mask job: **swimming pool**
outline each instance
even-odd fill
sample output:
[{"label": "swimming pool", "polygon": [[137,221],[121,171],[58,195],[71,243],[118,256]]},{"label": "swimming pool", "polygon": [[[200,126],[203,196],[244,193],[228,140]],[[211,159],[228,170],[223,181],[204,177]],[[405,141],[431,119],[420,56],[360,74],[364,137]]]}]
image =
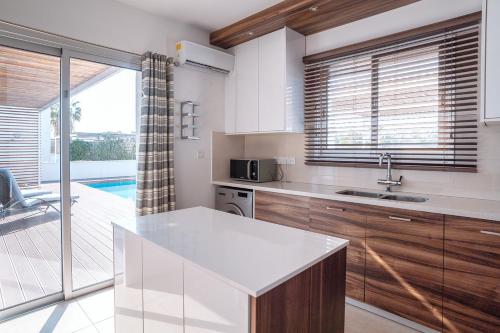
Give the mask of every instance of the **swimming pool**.
[{"label": "swimming pool", "polygon": [[98,189],[102,191],[108,192],[121,197],[132,201],[136,200],[136,180],[131,180],[129,181],[124,181],[106,182],[94,183],[86,184],[87,186]]}]

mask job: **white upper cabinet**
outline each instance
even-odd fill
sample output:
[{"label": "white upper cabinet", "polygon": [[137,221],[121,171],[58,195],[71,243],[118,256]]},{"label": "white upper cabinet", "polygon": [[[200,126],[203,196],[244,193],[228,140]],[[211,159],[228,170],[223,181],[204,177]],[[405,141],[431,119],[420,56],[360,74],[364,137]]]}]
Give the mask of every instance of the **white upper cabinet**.
[{"label": "white upper cabinet", "polygon": [[496,0],[483,0],[483,21],[482,42],[483,46],[482,51],[482,73],[483,79],[482,96],[481,100],[482,104],[481,120],[486,123],[496,122],[500,122],[500,32],[500,1]]},{"label": "white upper cabinet", "polygon": [[285,127],[285,116],[283,111],[285,108],[285,88],[286,46],[285,35],[283,29],[261,37],[259,40],[259,108],[258,112],[259,116],[259,132],[282,131]]},{"label": "white upper cabinet", "polygon": [[305,40],[304,36],[288,28],[284,28],[234,47],[235,55],[235,70],[226,79],[226,133],[231,134],[281,132],[303,132],[303,66],[302,59],[305,54]]},{"label": "white upper cabinet", "polygon": [[235,68],[236,97],[235,106],[235,132],[239,133],[254,132],[258,131],[258,105],[259,63],[258,64],[259,46],[258,39],[255,39],[235,47],[235,59],[236,57]]}]

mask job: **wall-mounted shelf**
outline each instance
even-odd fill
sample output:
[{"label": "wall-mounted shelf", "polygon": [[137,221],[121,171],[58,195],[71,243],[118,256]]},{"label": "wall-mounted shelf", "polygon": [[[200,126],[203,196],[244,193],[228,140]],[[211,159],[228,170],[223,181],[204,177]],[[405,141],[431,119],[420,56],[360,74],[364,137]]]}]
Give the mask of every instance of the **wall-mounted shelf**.
[{"label": "wall-mounted shelf", "polygon": [[181,122],[181,139],[194,140],[200,140],[200,137],[196,135],[196,132],[199,127],[195,120],[200,116],[196,108],[200,105],[190,101],[184,101],[180,103],[181,105],[181,110],[180,114]]}]

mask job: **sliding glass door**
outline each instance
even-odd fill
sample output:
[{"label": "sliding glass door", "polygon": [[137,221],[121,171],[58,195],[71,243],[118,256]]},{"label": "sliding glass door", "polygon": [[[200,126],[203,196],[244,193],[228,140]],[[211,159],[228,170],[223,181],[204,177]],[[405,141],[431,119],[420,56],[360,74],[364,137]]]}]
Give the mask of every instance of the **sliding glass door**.
[{"label": "sliding glass door", "polygon": [[[0,320],[55,301],[73,297],[111,284],[113,276],[112,221],[135,218],[135,189],[140,71],[137,56],[87,45],[71,48],[47,46],[4,37],[0,30]],[[83,53],[75,49],[93,50],[89,53]]]},{"label": "sliding glass door", "polygon": [[69,153],[71,185],[71,226],[72,282],[74,291],[112,279],[113,275],[113,258],[112,221],[134,218],[135,213],[137,125],[138,106],[137,87],[140,73],[133,70],[76,58],[71,58],[69,62],[70,74],[70,127],[71,131]]},{"label": "sliding glass door", "polygon": [[61,204],[60,181],[60,110],[59,106],[60,84],[60,60],[57,50],[49,54],[0,45],[0,319],[19,307],[62,298]]}]

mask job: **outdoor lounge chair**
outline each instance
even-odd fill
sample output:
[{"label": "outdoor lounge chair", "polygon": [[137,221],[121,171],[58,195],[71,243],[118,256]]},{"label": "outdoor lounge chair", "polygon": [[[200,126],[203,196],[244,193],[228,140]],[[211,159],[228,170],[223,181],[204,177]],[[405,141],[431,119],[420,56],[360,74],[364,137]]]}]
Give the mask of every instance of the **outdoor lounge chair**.
[{"label": "outdoor lounge chair", "polygon": [[[25,197],[23,193],[20,189],[14,176],[6,169],[0,169],[0,176],[0,202],[1,206],[0,211],[0,218],[4,217],[9,213],[13,211],[20,211],[34,209],[40,209],[38,210],[45,213],[50,207],[59,212],[61,211],[53,204],[59,203],[61,199],[60,195],[46,191],[43,193],[36,194],[33,192],[28,193],[28,197]],[[71,204],[73,205],[79,197],[77,196],[71,196]]]},{"label": "outdoor lounge chair", "polygon": [[[47,190],[33,189],[22,189],[21,192],[24,198],[27,198],[40,195],[49,194],[53,192]],[[0,182],[5,181],[7,181],[18,186],[15,178],[9,169],[4,168],[0,168]],[[2,185],[0,183],[0,189]]]}]

